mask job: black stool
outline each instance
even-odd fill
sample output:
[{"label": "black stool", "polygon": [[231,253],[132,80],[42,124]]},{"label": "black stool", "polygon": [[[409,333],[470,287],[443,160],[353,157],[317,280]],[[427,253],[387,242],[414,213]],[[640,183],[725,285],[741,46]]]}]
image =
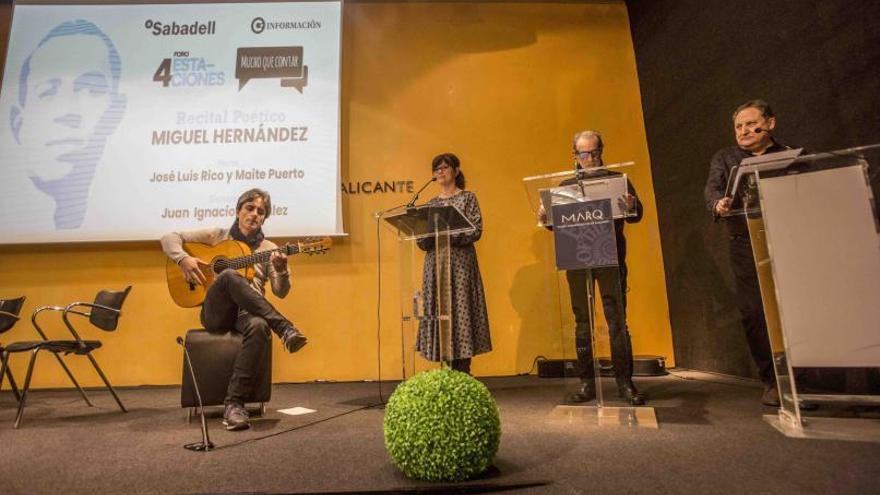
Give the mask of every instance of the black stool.
[{"label": "black stool", "polygon": [[[204,329],[192,329],[187,332],[184,344],[190,356],[204,406],[223,405],[229,382],[233,372],[234,361],[241,347],[242,336],[234,332],[210,332]],[[265,414],[265,403],[271,399],[271,352],[269,352],[264,367],[258,371],[256,378],[257,386],[252,396],[246,398],[246,403],[260,403],[260,414]],[[198,405],[191,377],[184,357],[181,396],[181,408],[188,408],[186,419],[190,420]]]}]

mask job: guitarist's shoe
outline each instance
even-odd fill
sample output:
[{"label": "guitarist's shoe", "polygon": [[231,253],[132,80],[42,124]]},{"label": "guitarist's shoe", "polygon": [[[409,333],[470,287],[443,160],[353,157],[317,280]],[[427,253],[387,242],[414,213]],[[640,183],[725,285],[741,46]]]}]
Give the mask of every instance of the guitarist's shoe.
[{"label": "guitarist's shoe", "polygon": [[249,414],[241,404],[228,404],[225,406],[223,423],[228,431],[236,431],[250,428],[249,419]]},{"label": "guitarist's shoe", "polygon": [[307,338],[292,325],[284,331],[281,338],[285,349],[290,353],[296,352],[307,344]]}]

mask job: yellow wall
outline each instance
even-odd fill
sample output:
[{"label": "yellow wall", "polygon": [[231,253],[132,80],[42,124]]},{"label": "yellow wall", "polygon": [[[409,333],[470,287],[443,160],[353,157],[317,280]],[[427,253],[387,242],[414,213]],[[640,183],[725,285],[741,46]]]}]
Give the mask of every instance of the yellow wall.
[{"label": "yellow wall", "polygon": [[[570,332],[559,332],[560,322],[571,325],[565,299],[560,307],[557,275],[550,270],[551,234],[535,227],[520,177],[565,169],[571,164],[570,138],[585,127],[604,131],[607,163],[634,159],[637,165],[628,172],[647,209],[642,223],[628,226],[630,275],[629,318],[635,352],[673,356],[655,203],[633,50],[624,2],[579,3],[359,2],[348,0],[344,9],[342,170],[344,181],[413,180],[418,186],[430,176],[430,157],[448,150],[460,155],[470,188],[478,194],[485,221],[483,239],[476,245],[486,291],[495,352],[474,359],[476,375],[508,375],[528,370],[535,356],[572,356]],[[98,288],[134,285],[118,333],[88,332],[106,341],[96,356],[116,385],[179,384],[182,357],[174,338],[198,323],[197,311],[177,308],[170,300],[164,282],[164,258],[157,242],[132,243],[0,246],[0,297],[27,295],[26,313],[41,305],[91,299]],[[338,241],[329,255],[292,260],[294,290],[286,300],[272,300],[311,338],[308,347],[290,357],[275,343],[274,381],[353,380],[376,378],[376,227],[371,212],[407,201],[409,193],[351,195],[344,197],[344,220],[349,237]],[[396,251],[393,234],[383,228],[382,377],[398,376],[400,368]],[[33,386],[69,386],[58,365],[43,356]],[[83,359],[67,358],[86,385],[100,384]],[[3,342],[34,338],[33,330],[24,322],[2,337]],[[12,368],[21,377],[26,359],[17,357]],[[271,218],[265,228],[271,238]],[[423,198],[437,193],[429,188]]]}]

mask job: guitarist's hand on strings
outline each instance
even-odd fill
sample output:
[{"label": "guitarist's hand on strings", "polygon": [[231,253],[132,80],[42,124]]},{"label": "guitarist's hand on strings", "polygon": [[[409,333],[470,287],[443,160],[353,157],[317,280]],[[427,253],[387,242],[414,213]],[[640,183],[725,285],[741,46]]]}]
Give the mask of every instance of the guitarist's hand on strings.
[{"label": "guitarist's hand on strings", "polygon": [[201,269],[200,265],[208,266],[208,264],[201,260],[192,256],[188,256],[179,262],[179,266],[183,273],[185,280],[189,283],[203,286],[206,280],[204,274]]},{"label": "guitarist's hand on strings", "polygon": [[274,251],[270,256],[270,260],[274,267],[276,272],[280,274],[286,273],[288,271],[287,268],[288,259],[287,255],[279,251]]}]

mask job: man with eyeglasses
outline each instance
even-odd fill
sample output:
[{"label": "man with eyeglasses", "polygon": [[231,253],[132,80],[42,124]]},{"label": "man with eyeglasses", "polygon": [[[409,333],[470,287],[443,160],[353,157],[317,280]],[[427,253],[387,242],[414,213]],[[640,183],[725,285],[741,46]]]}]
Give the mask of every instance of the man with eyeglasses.
[{"label": "man with eyeglasses", "polygon": [[[248,414],[244,407],[245,398],[252,395],[257,385],[256,374],[270,351],[271,335],[273,331],[280,337],[286,350],[293,354],[307,343],[306,337],[286,318],[277,311],[265,298],[265,283],[269,281],[272,293],[281,298],[285,297],[291,288],[287,257],[283,252],[274,251],[268,261],[255,263],[253,267],[253,277],[250,281],[234,270],[225,270],[218,275],[208,289],[201,311],[201,322],[208,331],[234,331],[242,335],[242,345],[235,361],[225,400],[224,424],[228,430],[241,430],[249,428]],[[269,193],[260,189],[253,189],[243,192],[237,202],[235,219],[230,228],[218,228],[168,233],[161,238],[161,245],[166,255],[177,263],[187,281],[192,284],[204,284],[206,280],[202,268],[209,266],[209,260],[196,259],[184,250],[183,242],[195,242],[212,245],[231,239],[246,243],[254,252],[275,250],[278,246],[264,237],[261,227],[272,211]]]},{"label": "man with eyeglasses", "polygon": [[[645,396],[638,392],[632,380],[633,366],[633,357],[630,333],[626,324],[626,295],[627,289],[626,240],[623,232],[625,223],[639,223],[643,214],[643,207],[637,196],[632,183],[628,181],[628,193],[620,198],[621,206],[635,214],[624,219],[614,219],[614,227],[618,257],[618,266],[588,269],[570,270],[566,272],[572,308],[576,321],[575,340],[578,363],[581,370],[581,389],[569,398],[570,402],[580,403],[592,400],[596,397],[591,330],[591,320],[592,312],[589,306],[588,288],[598,286],[611,341],[612,362],[620,396],[632,405],[644,405]],[[572,143],[576,170],[579,176],[563,181],[560,186],[575,184],[583,173],[588,173],[590,178],[617,176],[622,174],[604,168],[602,157],[604,146],[601,134],[593,130],[586,130],[575,135]],[[545,212],[541,209],[542,223],[546,220]]]}]

